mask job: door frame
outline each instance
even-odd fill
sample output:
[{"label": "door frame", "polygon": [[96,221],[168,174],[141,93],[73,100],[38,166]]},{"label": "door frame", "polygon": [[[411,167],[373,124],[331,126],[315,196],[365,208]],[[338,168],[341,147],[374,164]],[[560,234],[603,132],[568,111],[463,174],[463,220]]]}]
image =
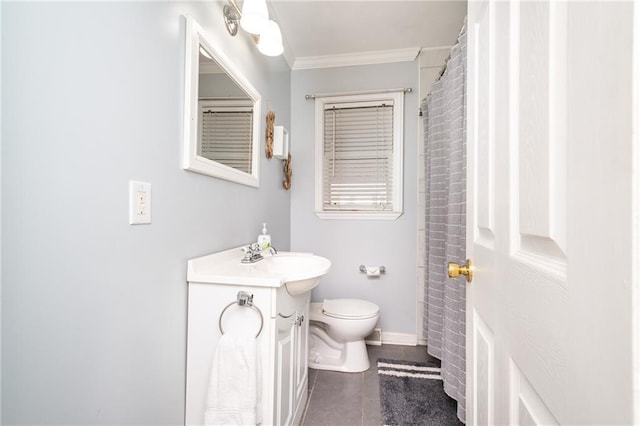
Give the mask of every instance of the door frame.
[{"label": "door frame", "polygon": [[632,179],[632,231],[633,235],[632,242],[632,283],[631,281],[633,300],[633,337],[632,347],[634,363],[633,370],[633,386],[635,393],[633,397],[634,412],[633,417],[635,425],[640,423],[640,4],[639,0],[634,0],[633,7],[633,56],[632,60],[633,76],[632,110],[634,118],[632,124],[632,168],[633,172]]}]

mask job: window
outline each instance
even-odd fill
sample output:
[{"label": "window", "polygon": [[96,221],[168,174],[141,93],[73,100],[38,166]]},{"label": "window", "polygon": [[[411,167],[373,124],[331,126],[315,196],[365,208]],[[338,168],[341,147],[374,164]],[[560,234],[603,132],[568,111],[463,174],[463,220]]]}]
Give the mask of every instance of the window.
[{"label": "window", "polygon": [[198,155],[250,174],[252,170],[252,141],[253,117],[253,105],[250,101],[238,100],[221,100],[198,100],[199,116],[199,136]]},{"label": "window", "polygon": [[316,98],[316,179],[315,212],[322,219],[395,219],[402,214],[402,175],[403,111],[404,91],[387,93]]}]

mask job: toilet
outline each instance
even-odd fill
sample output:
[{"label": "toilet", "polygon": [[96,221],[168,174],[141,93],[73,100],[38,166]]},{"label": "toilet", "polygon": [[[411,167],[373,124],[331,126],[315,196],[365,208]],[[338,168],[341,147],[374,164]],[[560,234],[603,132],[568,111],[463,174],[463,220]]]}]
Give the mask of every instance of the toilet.
[{"label": "toilet", "polygon": [[310,308],[309,343],[309,368],[346,372],[361,372],[367,370],[370,365],[364,338],[371,334],[377,323],[380,315],[378,305],[368,301],[357,299],[326,299],[322,302],[311,303]]}]

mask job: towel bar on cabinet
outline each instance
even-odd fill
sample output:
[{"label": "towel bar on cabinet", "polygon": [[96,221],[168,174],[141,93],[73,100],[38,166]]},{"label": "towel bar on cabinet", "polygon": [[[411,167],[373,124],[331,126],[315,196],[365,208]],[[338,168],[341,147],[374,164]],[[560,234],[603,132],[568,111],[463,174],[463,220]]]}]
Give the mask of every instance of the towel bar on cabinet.
[{"label": "towel bar on cabinet", "polygon": [[219,317],[219,329],[222,334],[224,334],[222,323],[222,319],[227,309],[234,305],[244,306],[252,308],[259,314],[260,318],[260,327],[256,335],[256,339],[261,333],[263,328],[264,322],[263,315],[261,311],[258,307],[253,304],[253,294],[243,291],[239,291],[237,295],[237,300],[226,305],[222,311]]}]

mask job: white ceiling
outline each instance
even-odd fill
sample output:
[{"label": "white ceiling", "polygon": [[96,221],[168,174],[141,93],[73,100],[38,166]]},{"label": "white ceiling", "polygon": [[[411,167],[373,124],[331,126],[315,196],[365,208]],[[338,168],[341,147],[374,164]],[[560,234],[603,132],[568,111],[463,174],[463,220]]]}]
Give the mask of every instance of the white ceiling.
[{"label": "white ceiling", "polygon": [[356,56],[372,52],[379,56],[409,49],[417,53],[420,49],[450,46],[454,44],[466,15],[466,1],[460,0],[433,1],[427,0],[348,0],[344,1],[328,0],[270,0],[269,5],[272,18],[280,24],[285,46],[285,57],[292,68],[311,59],[316,61],[338,57]]}]

